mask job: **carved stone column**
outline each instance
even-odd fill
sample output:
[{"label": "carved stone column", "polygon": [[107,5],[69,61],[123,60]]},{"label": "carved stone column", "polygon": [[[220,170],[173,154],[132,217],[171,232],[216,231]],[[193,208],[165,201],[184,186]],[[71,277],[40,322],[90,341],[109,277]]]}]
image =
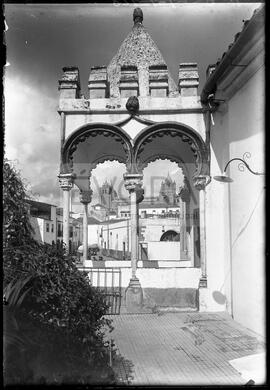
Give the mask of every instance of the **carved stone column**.
[{"label": "carved stone column", "polygon": [[138,204],[143,198],[142,180],[143,175],[134,173],[136,174],[124,174],[125,188],[129,191],[130,197],[130,211],[131,233],[131,261],[132,273],[129,285],[126,291],[126,304],[128,312],[134,312],[138,311],[141,307],[142,303],[142,289],[139,280],[136,275],[138,256]]},{"label": "carved stone column", "polygon": [[184,184],[180,189],[179,193],[180,201],[180,216],[181,220],[180,233],[180,259],[183,260],[187,260],[188,258],[187,236],[186,212],[186,206],[190,199],[190,196],[186,180],[188,179],[184,178]]},{"label": "carved stone column", "polygon": [[84,210],[83,217],[83,260],[85,266],[85,261],[87,260],[88,254],[88,204],[91,202],[92,198],[92,190],[81,190],[80,193],[80,201],[83,205]]},{"label": "carved stone column", "polygon": [[206,251],[206,234],[205,211],[205,189],[206,185],[210,183],[211,177],[205,175],[203,176],[198,176],[193,179],[195,188],[199,191],[199,199],[200,221],[200,238],[201,268],[202,272],[200,280],[199,287],[207,287],[207,274]]},{"label": "carved stone column", "polygon": [[63,191],[63,242],[66,246],[67,254],[69,251],[69,229],[70,209],[70,190],[72,189],[73,185],[73,177],[72,173],[62,174],[64,173],[58,175],[60,186]]}]

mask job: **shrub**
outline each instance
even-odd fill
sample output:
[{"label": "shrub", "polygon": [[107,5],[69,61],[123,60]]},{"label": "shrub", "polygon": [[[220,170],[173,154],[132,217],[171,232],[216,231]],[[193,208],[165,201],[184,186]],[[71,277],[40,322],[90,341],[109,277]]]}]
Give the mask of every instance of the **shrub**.
[{"label": "shrub", "polygon": [[[6,327],[17,319],[16,337],[18,342],[18,332],[23,323],[31,323],[32,330],[36,335],[39,328],[39,334],[36,338],[36,345],[40,344],[40,339],[45,339],[51,348],[51,359],[57,350],[64,354],[66,359],[74,362],[75,350],[80,358],[89,363],[106,367],[106,355],[107,351],[104,336],[105,329],[112,330],[111,321],[104,317],[107,307],[104,296],[91,286],[87,274],[78,270],[73,259],[65,254],[64,250],[51,245],[38,243],[32,237],[32,230],[25,201],[26,191],[17,171],[5,159],[3,174],[4,178],[3,185],[4,222],[3,243],[4,286],[11,296],[12,290],[16,309],[7,306],[5,310],[7,322]],[[28,341],[34,335],[29,333]],[[25,337],[21,343],[25,346]]]}]

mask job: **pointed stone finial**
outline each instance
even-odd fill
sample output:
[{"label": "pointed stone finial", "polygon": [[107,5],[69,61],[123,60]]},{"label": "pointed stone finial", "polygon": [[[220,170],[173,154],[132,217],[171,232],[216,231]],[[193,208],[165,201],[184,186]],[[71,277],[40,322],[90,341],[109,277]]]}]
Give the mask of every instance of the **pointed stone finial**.
[{"label": "pointed stone finial", "polygon": [[143,19],[143,13],[141,9],[142,8],[136,8],[135,10],[134,8],[133,17],[134,24],[141,23],[142,23]]}]

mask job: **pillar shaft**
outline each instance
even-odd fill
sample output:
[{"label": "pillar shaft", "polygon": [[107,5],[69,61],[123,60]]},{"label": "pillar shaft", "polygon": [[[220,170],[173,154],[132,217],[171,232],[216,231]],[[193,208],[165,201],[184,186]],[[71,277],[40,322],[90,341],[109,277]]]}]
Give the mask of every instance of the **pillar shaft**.
[{"label": "pillar shaft", "polygon": [[187,239],[186,234],[187,236],[186,228],[187,230],[186,221],[186,204],[185,202],[181,200],[181,217],[180,236],[180,243],[181,259],[186,259],[187,255]]},{"label": "pillar shaft", "polygon": [[128,313],[137,313],[141,311],[143,300],[143,291],[139,280],[136,275],[137,264],[138,258],[138,203],[143,200],[142,179],[142,174],[134,173],[129,173],[125,174],[124,173],[125,187],[129,192],[130,196],[130,210],[131,232],[131,238],[130,242],[131,250],[131,263],[132,273],[130,281],[125,294],[125,300],[126,308]]},{"label": "pillar shaft", "polygon": [[92,198],[92,190],[88,189],[90,190],[81,190],[80,193],[80,202],[82,203],[83,207],[83,260],[85,266],[85,262],[88,258],[88,204],[91,202]]},{"label": "pillar shaft", "polygon": [[68,190],[64,189],[63,192],[63,241],[67,248],[69,248],[69,225],[70,205],[70,190]]},{"label": "pillar shaft", "polygon": [[187,207],[186,205],[189,200],[190,196],[189,191],[187,179],[185,176],[184,179],[183,186],[180,187],[180,193],[179,191],[180,201],[180,219],[181,223],[180,230],[180,259],[183,260],[187,260],[188,258],[187,234],[187,217],[186,215]]},{"label": "pillar shaft", "polygon": [[205,216],[206,208],[206,194],[205,189],[206,185],[211,181],[210,177],[206,175],[201,175],[203,176],[198,176],[194,178],[194,185],[199,191],[199,197],[200,219],[200,256],[201,270],[202,272],[199,287],[207,287],[207,265],[206,242],[206,220]]},{"label": "pillar shaft", "polygon": [[130,197],[130,213],[131,235],[130,245],[131,255],[131,259],[132,275],[131,280],[136,279],[136,273],[138,257],[138,244],[139,246],[138,239],[138,203],[142,201],[143,199],[142,178],[142,174],[125,174],[124,176],[125,184],[125,188],[129,191]]},{"label": "pillar shaft", "polygon": [[66,250],[68,254],[69,252],[69,227],[70,205],[70,190],[72,189],[73,185],[73,177],[71,173],[67,173],[69,174],[61,174],[58,176],[60,185],[63,191],[63,242],[66,246]]},{"label": "pillar shaft", "polygon": [[138,256],[137,248],[138,246],[138,237],[137,232],[138,228],[137,217],[137,209],[136,196],[136,192],[132,191],[130,195],[130,206],[131,226],[131,260],[132,274],[132,278],[136,278],[136,272]]},{"label": "pillar shaft", "polygon": [[199,191],[199,195],[200,213],[200,244],[201,262],[202,278],[206,279],[207,275],[206,262],[206,236],[205,215],[205,191],[204,189]]},{"label": "pillar shaft", "polygon": [[83,207],[84,211],[83,216],[83,259],[84,263],[87,259],[88,257],[88,204],[84,202]]}]

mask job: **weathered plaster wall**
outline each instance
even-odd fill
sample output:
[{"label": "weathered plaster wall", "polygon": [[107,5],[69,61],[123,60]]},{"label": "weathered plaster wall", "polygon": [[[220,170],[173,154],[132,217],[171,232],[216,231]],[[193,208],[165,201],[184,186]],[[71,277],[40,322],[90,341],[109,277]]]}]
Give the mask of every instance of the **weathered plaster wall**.
[{"label": "weathered plaster wall", "polygon": [[[263,334],[265,325],[265,292],[264,288],[265,278],[264,235],[264,177],[252,175],[249,171],[240,172],[237,168],[237,162],[231,164],[229,172],[234,181],[229,187],[230,203],[230,218],[232,254],[233,311],[234,319],[242,323],[257,332]],[[251,158],[247,160],[252,170],[260,172],[265,171],[264,164],[264,83],[264,68],[262,67],[257,72],[233,97],[229,103],[229,126],[230,158],[241,156],[247,151],[251,153]]]},{"label": "weathered plaster wall", "polygon": [[[225,295],[227,309],[233,316],[236,321],[263,335],[265,322],[264,311],[265,299],[264,282],[264,177],[252,175],[246,168],[243,172],[238,170],[238,162],[236,161],[230,164],[227,170],[228,175],[235,181],[229,184],[217,182],[213,180],[207,188],[208,208],[207,217],[207,262],[210,297],[215,289]],[[253,171],[264,172],[264,107],[263,100],[264,80],[263,67],[256,71],[248,80],[226,103],[221,105],[213,116],[214,120],[211,131],[211,176],[220,175],[229,159],[237,157],[241,158],[245,152],[251,152],[251,159],[246,159]],[[222,302],[222,295],[215,295]],[[221,264],[219,268],[216,264]]]}]

